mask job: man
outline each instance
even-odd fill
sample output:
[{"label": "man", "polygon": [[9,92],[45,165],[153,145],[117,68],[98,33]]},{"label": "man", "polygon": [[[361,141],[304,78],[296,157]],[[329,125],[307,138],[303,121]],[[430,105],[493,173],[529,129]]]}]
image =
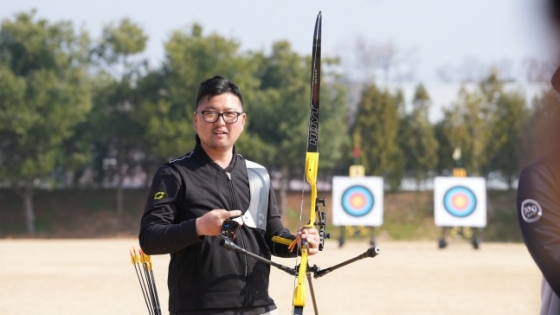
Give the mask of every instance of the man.
[{"label": "man", "polygon": [[[560,254],[560,127],[560,105],[557,104],[556,109],[551,114],[551,123],[550,152],[536,161],[525,167],[520,174],[517,197],[518,220],[525,243],[532,257],[543,275],[541,294],[542,298],[541,315],[560,314]],[[560,67],[553,76],[552,84],[555,89],[560,92]]]},{"label": "man", "polygon": [[[306,239],[309,244],[309,255],[318,253],[319,237],[316,229],[306,229],[298,231],[297,236],[291,234],[283,227],[278,211],[272,187],[267,182],[268,174],[264,168],[246,160],[235,151],[235,143],[242,132],[246,120],[241,93],[237,86],[223,77],[217,76],[200,83],[193,123],[197,135],[195,149],[182,157],[171,161],[162,166],[154,177],[141,224],[139,239],[141,247],[146,254],[171,254],[168,279],[169,295],[169,309],[172,314],[276,314],[276,306],[268,294],[270,266],[251,257],[219,247],[223,222],[230,218],[242,216],[241,226],[235,234],[234,241],[238,246],[268,259],[273,255],[284,257],[295,257],[298,249],[292,250],[287,247],[294,240]],[[253,174],[259,174],[256,181]]]}]

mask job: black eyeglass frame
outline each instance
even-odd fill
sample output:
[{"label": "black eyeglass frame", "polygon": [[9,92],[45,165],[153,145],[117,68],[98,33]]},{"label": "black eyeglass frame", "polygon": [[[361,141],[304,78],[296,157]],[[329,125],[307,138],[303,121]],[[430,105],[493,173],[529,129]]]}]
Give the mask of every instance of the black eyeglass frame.
[{"label": "black eyeglass frame", "polygon": [[[228,124],[233,124],[237,122],[239,118],[244,112],[238,112],[232,111],[220,112],[209,110],[198,110],[194,112],[202,114],[203,120],[206,122],[210,123],[214,123],[219,120],[221,116],[223,120],[223,121]],[[207,120],[206,113],[210,113],[217,114],[216,118],[212,121]],[[226,120],[226,114],[236,114],[234,121],[230,121],[232,122]]]}]

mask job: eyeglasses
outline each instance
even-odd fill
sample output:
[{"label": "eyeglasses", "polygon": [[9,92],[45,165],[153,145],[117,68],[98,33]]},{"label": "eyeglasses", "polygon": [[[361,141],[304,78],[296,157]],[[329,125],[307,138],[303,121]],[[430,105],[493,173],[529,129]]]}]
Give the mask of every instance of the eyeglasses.
[{"label": "eyeglasses", "polygon": [[201,113],[203,117],[204,121],[208,122],[209,123],[214,123],[221,117],[219,116],[223,117],[224,122],[230,124],[237,122],[239,116],[243,114],[243,112],[232,112],[234,111],[226,112],[222,112],[222,113],[214,111],[196,111],[196,113]]}]

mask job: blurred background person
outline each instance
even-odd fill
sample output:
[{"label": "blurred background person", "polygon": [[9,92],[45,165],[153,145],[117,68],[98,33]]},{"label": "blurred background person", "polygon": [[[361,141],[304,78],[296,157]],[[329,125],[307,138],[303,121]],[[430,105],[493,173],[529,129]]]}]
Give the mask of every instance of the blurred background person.
[{"label": "blurred background person", "polygon": [[[524,168],[520,174],[517,196],[517,208],[518,220],[524,241],[532,257],[544,276],[541,289],[541,315],[560,314],[560,171],[560,66],[554,73],[551,79],[552,86],[556,92],[552,94],[543,111],[544,112],[541,131],[533,135],[532,143],[539,143],[544,154]],[[545,6],[554,36],[553,54],[556,61],[560,59],[558,40],[560,36],[560,0],[548,0]],[[528,156],[533,152],[527,152]]]}]

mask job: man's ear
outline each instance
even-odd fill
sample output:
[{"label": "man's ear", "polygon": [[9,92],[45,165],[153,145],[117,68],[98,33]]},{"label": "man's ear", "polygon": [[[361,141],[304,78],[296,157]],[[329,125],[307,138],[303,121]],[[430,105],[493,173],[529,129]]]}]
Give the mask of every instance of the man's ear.
[{"label": "man's ear", "polygon": [[193,128],[196,132],[197,131],[198,117],[197,113],[195,111],[193,114]]},{"label": "man's ear", "polygon": [[246,122],[246,115],[245,112],[242,116],[242,131],[244,128],[244,126]]}]

